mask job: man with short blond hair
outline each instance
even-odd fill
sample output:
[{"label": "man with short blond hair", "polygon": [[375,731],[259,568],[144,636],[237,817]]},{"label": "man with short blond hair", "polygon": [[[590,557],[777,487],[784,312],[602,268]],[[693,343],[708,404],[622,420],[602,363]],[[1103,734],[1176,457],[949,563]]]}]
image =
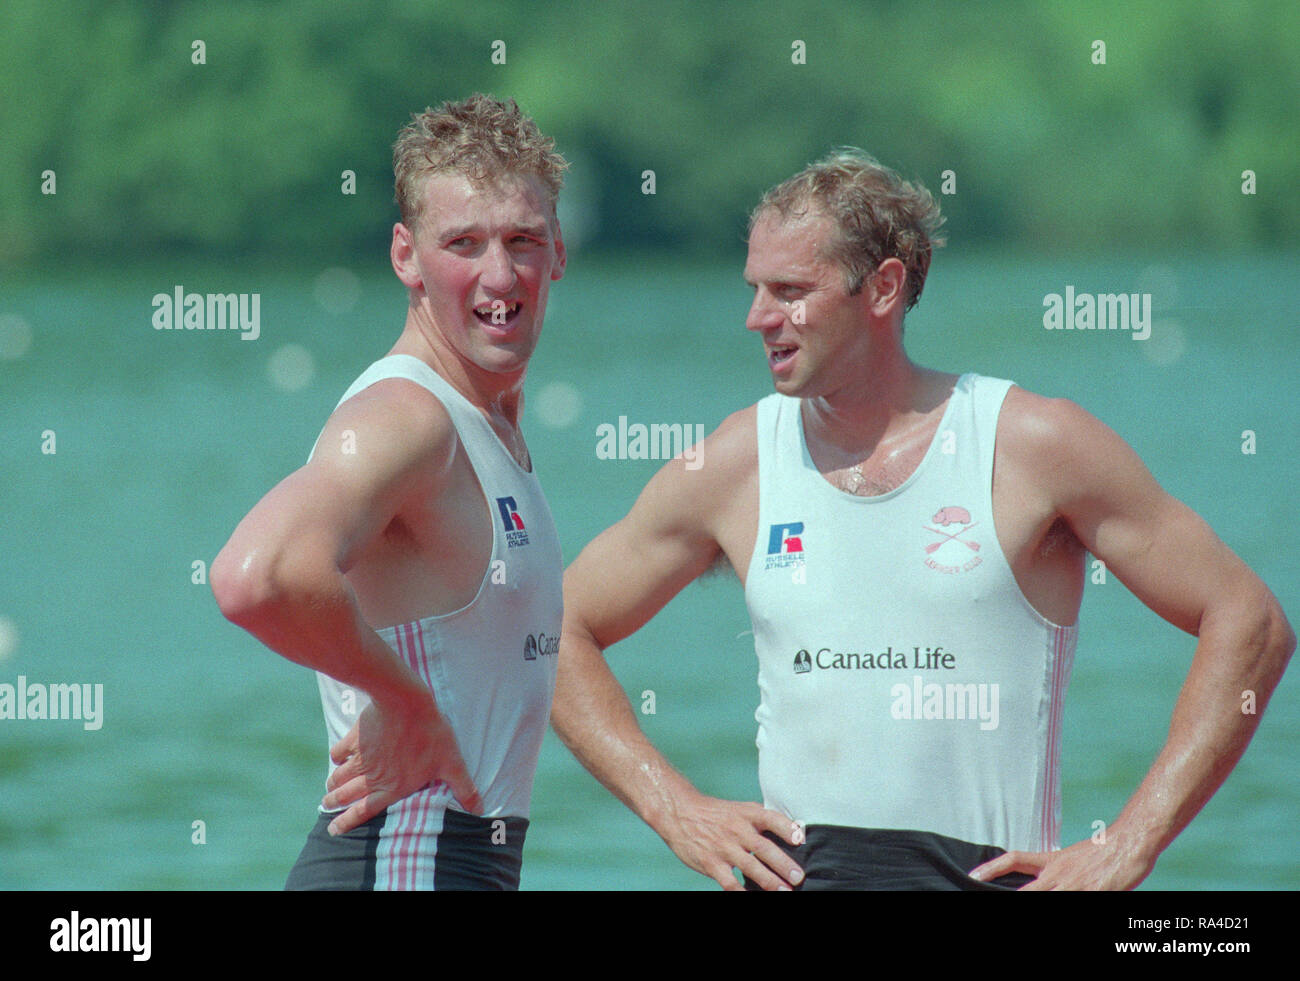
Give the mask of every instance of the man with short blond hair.
[{"label": "man with short blond hair", "polygon": [[887,256],[897,257],[905,267],[904,310],[910,310],[919,300],[935,249],[947,243],[939,233],[944,223],[937,203],[925,187],[907,181],[862,150],[845,146],[767,191],[751,215],[750,232],[759,217],[775,213],[785,220],[808,216],[814,209],[830,219],[837,233],[821,244],[821,255],[841,266],[847,295],[858,295],[867,279]]},{"label": "man with short blond hair", "polygon": [[318,820],[286,884],[289,889],[517,889],[533,779],[552,697],[561,617],[561,551],[519,424],[524,376],[541,331],[550,282],[562,278],[566,258],[555,210],[565,162],[515,103],[478,95],[417,114],[396,141],[394,166],[401,219],[393,228],[390,260],[410,299],[403,331],[390,351],[354,381],[326,423],[307,464],[277,485],[244,518],[212,566],[212,587],[223,613],[278,653],[317,671],[330,742],[330,770]]},{"label": "man with short blond hair", "polygon": [[[763,342],[776,393],[729,417],[706,439],[701,470],[672,460],[650,481],[626,517],[593,540],[565,573],[565,621],[552,723],[579,760],[651,826],[686,864],[729,889],[741,888],[732,870],[760,888],[856,889],[1132,888],[1220,785],[1244,750],[1260,717],[1240,712],[1240,692],[1251,689],[1265,704],[1295,646],[1295,636],[1272,593],[1191,510],[1165,493],[1121,438],[1072,402],[1033,395],[1002,379],[934,372],[912,363],[903,349],[903,317],[921,294],[940,222],[932,197],[859,151],[846,148],[770,191],[752,216],[745,276],[755,293],[746,324]],[[1158,615],[1200,638],[1163,750],[1101,843],[1086,841],[1060,850],[1060,743],[1063,700],[1074,652],[1085,562],[1090,550]],[[715,799],[699,792],[648,742],[602,652],[642,626],[687,584],[724,558],[740,578],[753,624],[761,698],[758,713],[759,778],[765,805]]]}]

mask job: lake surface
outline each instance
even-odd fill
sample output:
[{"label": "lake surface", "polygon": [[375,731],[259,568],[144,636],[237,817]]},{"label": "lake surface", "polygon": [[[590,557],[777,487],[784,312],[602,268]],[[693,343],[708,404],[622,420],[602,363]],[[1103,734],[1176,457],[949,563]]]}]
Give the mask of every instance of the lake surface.
[{"label": "lake surface", "polygon": [[[240,518],[274,483],[301,464],[342,390],[398,336],[406,296],[386,269],[263,271],[247,263],[221,267],[179,262],[152,271],[0,280],[0,448],[0,682],[103,684],[103,726],[89,731],[79,721],[0,720],[0,889],[279,889],[302,844],[323,788],[326,746],[315,679],[223,620],[207,586],[192,583],[193,562],[210,563]],[[1272,588],[1295,621],[1300,580],[1294,501],[1300,433],[1294,394],[1300,301],[1296,257],[1056,259],[954,253],[942,254],[906,331],[912,358],[931,367],[1009,377],[1030,390],[1075,399],[1129,440],[1164,486],[1200,513]],[[588,540],[624,514],[659,462],[597,459],[597,426],[629,422],[714,426],[771,390],[759,342],[742,327],[749,300],[739,262],[704,269],[666,262],[586,263],[579,254],[552,294],[545,335],[530,372],[525,430],[570,562]],[[1114,578],[1087,587],[1062,742],[1065,845],[1114,820],[1161,747],[1195,641],[1150,613]],[[651,739],[706,793],[756,800],[755,661],[743,596],[734,577],[692,584],[644,630],[609,651],[613,668],[635,702],[655,691],[656,714],[640,717]],[[1145,888],[1242,889],[1300,887],[1297,683],[1292,672],[1279,688],[1252,745],[1223,788],[1161,859]],[[522,882],[525,889],[713,889],[584,771],[549,732],[538,772]],[[260,336],[153,329],[151,297],[175,290],[260,293]],[[1071,286],[1078,292],[1151,292],[1153,333],[1045,331],[1043,297]],[[1254,433],[1255,453],[1242,453],[1246,430]]]}]

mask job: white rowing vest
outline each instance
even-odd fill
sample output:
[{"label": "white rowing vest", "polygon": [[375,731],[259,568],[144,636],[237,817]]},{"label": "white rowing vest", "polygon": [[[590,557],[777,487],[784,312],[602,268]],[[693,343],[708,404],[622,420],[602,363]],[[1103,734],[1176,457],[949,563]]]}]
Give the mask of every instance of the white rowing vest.
[{"label": "white rowing vest", "polygon": [[1059,754],[1062,710],[1078,629],[1052,624],[1034,610],[1019,588],[995,535],[992,507],[994,443],[999,412],[1011,382],[965,374],[957,382],[929,451],[909,479],[889,493],[867,498],[836,489],[819,473],[806,447],[799,400],[775,393],[758,402],[759,528],[746,582],[746,600],[753,623],[761,699],[757,714],[760,782],[766,806],[805,823],[925,831],[1012,851],[1059,848],[1060,806]]},{"label": "white rowing vest", "polygon": [[[421,360],[408,355],[393,355],[372,364],[347,390],[339,405],[381,379],[409,379],[430,391],[446,408],[485,495],[494,530],[490,560],[474,600],[457,611],[376,631],[431,689],[440,712],[450,723],[471,777],[483,800],[483,817],[528,816],[533,781],[553,696],[562,618],[562,554],[551,514],[535,474],[522,469],[478,409]],[[330,746],[350,731],[360,711],[370,702],[368,696],[317,672]],[[404,800],[400,808],[427,811],[450,806],[460,810],[446,786],[436,785]]]}]

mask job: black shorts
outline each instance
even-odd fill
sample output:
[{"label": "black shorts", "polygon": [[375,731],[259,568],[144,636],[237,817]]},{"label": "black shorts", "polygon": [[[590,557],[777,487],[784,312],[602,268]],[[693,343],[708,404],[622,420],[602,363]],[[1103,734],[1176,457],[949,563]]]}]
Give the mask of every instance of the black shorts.
[{"label": "black shorts", "polygon": [[519,817],[485,818],[450,809],[419,815],[419,820],[407,820],[388,810],[345,834],[330,837],[327,828],[336,814],[321,813],[287,879],[285,890],[518,890],[523,846],[529,820]]},{"label": "black shorts", "polygon": [[[969,871],[1005,852],[996,846],[979,845],[933,833],[907,830],[867,829],[826,825],[807,826],[803,845],[792,846],[771,832],[764,833],[804,870],[805,880],[795,888],[813,891],[851,890],[1010,891],[1033,880],[1032,876],[1014,873],[986,883],[969,878]],[[760,888],[746,876],[743,884],[752,891]]]}]

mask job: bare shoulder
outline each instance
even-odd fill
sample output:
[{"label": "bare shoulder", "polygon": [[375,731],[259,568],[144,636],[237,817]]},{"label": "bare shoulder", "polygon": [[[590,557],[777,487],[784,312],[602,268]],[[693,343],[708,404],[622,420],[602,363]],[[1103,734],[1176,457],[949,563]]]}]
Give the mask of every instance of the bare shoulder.
[{"label": "bare shoulder", "polygon": [[450,416],[434,396],[411,383],[394,379],[379,381],[338,406],[326,421],[309,462],[280,481],[246,514],[219,557],[223,568],[246,571],[256,566],[265,580],[285,566],[317,568],[323,561],[344,569],[417,496],[439,487],[455,458],[458,441]]},{"label": "bare shoulder", "polygon": [[1007,394],[998,423],[997,438],[998,464],[1030,469],[1047,480],[1073,481],[1081,475],[1081,469],[1095,474],[1109,463],[1136,462],[1136,455],[1116,432],[1085,409],[1069,399],[1039,395],[1013,385]]},{"label": "bare shoulder", "polygon": [[458,445],[457,433],[450,415],[441,401],[425,388],[407,379],[388,378],[369,386],[337,407],[324,426],[312,461],[330,466],[373,468],[392,474],[415,471],[442,471],[452,462]]},{"label": "bare shoulder", "polygon": [[[755,481],[757,445],[752,407],[732,414],[697,446],[664,464],[647,484],[625,517],[593,539],[565,573],[565,621],[583,625],[603,648],[638,630],[687,584],[706,571],[717,560],[746,493],[746,480]],[[628,556],[637,557],[630,566]]]},{"label": "bare shoulder", "polygon": [[628,516],[630,522],[658,534],[693,539],[716,540],[718,527],[734,503],[744,497],[744,490],[757,476],[757,446],[753,406],[730,415],[688,454],[683,454],[667,462],[648,483]]},{"label": "bare shoulder", "polygon": [[1100,425],[1099,421],[1075,402],[1065,398],[1042,396],[1012,384],[1006,396],[998,424],[999,441],[1006,439],[1008,448],[1040,452],[1069,439],[1089,422]]},{"label": "bare shoulder", "polygon": [[731,414],[704,440],[701,459],[703,463],[702,468],[712,480],[732,482],[746,479],[757,474],[756,404]]},{"label": "bare shoulder", "polygon": [[1108,514],[1112,519],[1121,514],[1134,521],[1152,521],[1173,504],[1135,451],[1114,430],[1070,399],[1042,397],[1013,386],[1009,391],[998,426],[995,480],[1019,487],[1018,496],[1027,501],[1037,500],[1067,518],[1085,544],[1095,552],[1096,525]]}]

